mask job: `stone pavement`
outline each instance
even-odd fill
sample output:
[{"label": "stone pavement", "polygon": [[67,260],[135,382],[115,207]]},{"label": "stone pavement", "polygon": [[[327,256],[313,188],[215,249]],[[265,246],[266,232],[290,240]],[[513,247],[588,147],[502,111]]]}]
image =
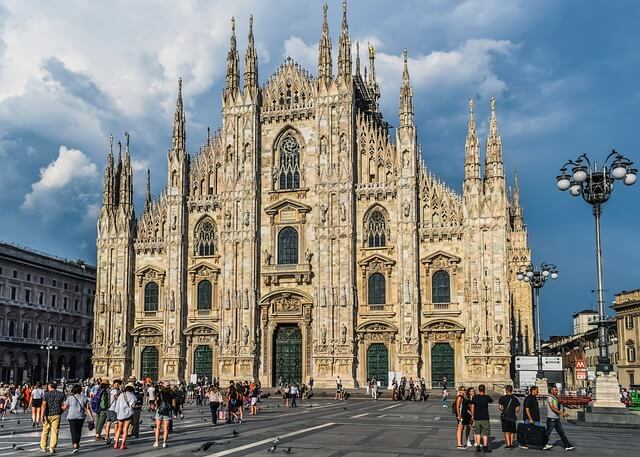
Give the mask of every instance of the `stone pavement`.
[{"label": "stone pavement", "polygon": [[[262,409],[257,417],[247,416],[243,424],[211,426],[207,406],[188,405],[185,411],[185,420],[175,420],[174,433],[170,436],[169,447],[165,449],[152,448],[153,434],[149,412],[143,412],[140,438],[130,440],[126,451],[115,450],[101,442],[95,442],[85,425],[81,454],[90,452],[92,456],[135,455],[190,456],[201,457],[252,455],[257,456],[274,455],[267,451],[278,436],[280,441],[276,449],[276,455],[295,455],[307,457],[330,457],[455,456],[474,453],[474,449],[456,450],[454,436],[455,422],[450,410],[442,407],[437,399],[425,402],[406,402],[376,401],[368,399],[340,401],[321,399],[301,401],[299,408],[285,408],[278,406],[282,400],[272,398],[262,403]],[[629,430],[588,428],[565,423],[565,430],[570,440],[578,446],[575,454],[583,456],[634,456],[640,446],[640,435]],[[29,414],[7,416],[0,429],[0,456],[38,453],[39,432],[32,429]],[[497,409],[492,406],[493,455],[525,455],[535,450],[504,449]],[[68,427],[64,419],[57,453],[70,454],[71,448]],[[559,446],[544,454],[555,455],[566,452]],[[204,442],[213,442],[207,451],[196,451]],[[550,442],[561,444],[557,435],[553,434]],[[13,444],[25,450],[17,451],[13,449]]]}]

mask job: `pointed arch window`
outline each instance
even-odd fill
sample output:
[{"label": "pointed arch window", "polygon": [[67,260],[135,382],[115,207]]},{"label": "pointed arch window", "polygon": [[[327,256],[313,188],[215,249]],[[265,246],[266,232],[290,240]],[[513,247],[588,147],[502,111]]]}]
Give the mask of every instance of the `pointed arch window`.
[{"label": "pointed arch window", "polygon": [[210,219],[206,219],[197,226],[195,235],[194,246],[195,255],[200,256],[211,256],[215,254],[215,244],[216,240],[215,233],[215,229],[213,223]]},{"label": "pointed arch window", "polygon": [[198,283],[197,294],[197,310],[210,310],[212,307],[212,286],[210,281],[206,280],[203,280]]},{"label": "pointed arch window", "polygon": [[300,146],[293,136],[287,135],[282,141],[280,145],[280,159],[278,175],[279,188],[282,190],[289,190],[298,189],[300,186]]},{"label": "pointed arch window", "polygon": [[278,234],[278,265],[289,264],[298,264],[298,232],[292,227],[284,227]]},{"label": "pointed arch window", "polygon": [[442,270],[438,270],[433,274],[432,279],[432,303],[450,303],[450,276],[446,271]]},{"label": "pointed arch window", "polygon": [[369,215],[366,222],[366,235],[368,247],[376,248],[386,246],[387,237],[386,236],[386,220],[383,214],[380,210],[373,210]]},{"label": "pointed arch window", "polygon": [[384,275],[380,273],[375,273],[369,276],[368,283],[368,305],[375,307],[379,307],[383,306],[386,302],[386,287]]},{"label": "pointed arch window", "polygon": [[158,310],[158,296],[159,296],[157,283],[153,282],[150,282],[146,284],[144,291],[144,312],[154,312]]}]

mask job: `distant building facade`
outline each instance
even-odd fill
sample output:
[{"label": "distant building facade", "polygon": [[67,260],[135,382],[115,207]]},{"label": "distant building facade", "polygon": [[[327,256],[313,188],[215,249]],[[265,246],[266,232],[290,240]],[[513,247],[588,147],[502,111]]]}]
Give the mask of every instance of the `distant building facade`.
[{"label": "distant building facade", "polygon": [[46,381],[47,351],[40,348],[48,338],[59,349],[50,351],[49,379],[65,379],[86,378],[91,374],[91,352],[93,309],[96,269],[79,261],[69,261],[13,244],[0,242],[0,382],[27,382]]},{"label": "distant building facade", "polygon": [[[558,355],[563,357],[564,386],[570,390],[589,387],[595,377],[599,351],[598,344],[598,329],[594,323],[599,318],[596,310],[583,310],[572,315],[573,323],[573,334],[568,336],[553,336],[543,344],[542,349],[546,355]],[[615,324],[610,324],[607,329],[607,342],[611,362],[615,368],[619,359],[617,330]],[[580,368],[584,362],[584,369]],[[584,374],[583,379],[580,373]]]},{"label": "distant building facade", "polygon": [[510,383],[511,354],[531,350],[533,337],[530,285],[516,281],[516,273],[531,261],[517,184],[509,192],[494,102],[491,98],[485,157],[482,161],[472,99],[466,141],[461,138],[460,151],[465,158],[463,193],[455,193],[425,166],[418,140],[406,52],[397,73],[402,74],[398,124],[393,136],[379,108],[380,88],[375,75],[375,50],[370,47],[368,67],[361,72],[359,50],[354,63],[345,7],[338,46],[337,75],[333,74],[332,45],[325,11],[319,47],[317,75],[312,75],[289,58],[261,85],[251,23],[242,86],[234,23],[228,57],[221,130],[207,139],[197,154],[189,156],[185,146],[186,124],[180,83],[169,154],[166,190],[154,201],[148,189],[145,207],[136,215],[133,205],[132,167],[128,141],[117,161],[109,150],[97,244],[98,276],[95,322],[94,369],[96,376],[135,376],[157,379],[188,379],[190,375],[224,380],[257,378],[265,385],[314,379],[318,386],[332,386],[339,375],[346,386],[364,385],[372,376],[384,384],[401,375],[439,383],[443,377],[462,383]]},{"label": "distant building facade", "polygon": [[623,387],[627,387],[633,386],[638,389],[640,382],[640,362],[638,353],[640,349],[640,289],[622,292],[616,295],[613,307],[616,313],[616,317],[618,336],[618,348],[620,357],[618,363],[618,376],[619,382]]}]

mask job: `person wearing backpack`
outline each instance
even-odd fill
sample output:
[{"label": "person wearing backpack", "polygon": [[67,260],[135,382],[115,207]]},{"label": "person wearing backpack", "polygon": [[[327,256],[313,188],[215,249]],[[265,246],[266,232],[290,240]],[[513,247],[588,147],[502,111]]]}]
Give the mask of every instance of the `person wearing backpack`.
[{"label": "person wearing backpack", "polygon": [[172,420],[172,412],[176,404],[176,400],[173,393],[170,388],[170,385],[168,381],[164,381],[161,385],[157,398],[157,407],[155,415],[155,438],[153,447],[158,447],[161,427],[163,432],[163,443],[162,447],[166,448],[168,444],[169,427]]},{"label": "person wearing backpack", "polygon": [[109,400],[109,405],[107,410],[106,429],[105,435],[106,439],[106,444],[109,445],[111,444],[111,439],[109,438],[112,423],[114,426],[114,435],[116,430],[117,414],[116,405],[118,397],[121,394],[120,389],[122,384],[122,380],[114,380],[108,396]]},{"label": "person wearing backpack", "polygon": [[98,389],[91,399],[91,406],[96,417],[95,440],[98,441],[106,439],[101,436],[107,419],[107,411],[109,407],[109,390],[110,384],[107,378],[101,381]]},{"label": "person wearing backpack", "polygon": [[87,414],[90,418],[90,421],[94,421],[93,412],[88,399],[82,392],[82,388],[79,384],[75,384],[71,390],[71,394],[65,401],[72,443],[73,448],[72,453],[74,454],[79,451],[82,430]]}]

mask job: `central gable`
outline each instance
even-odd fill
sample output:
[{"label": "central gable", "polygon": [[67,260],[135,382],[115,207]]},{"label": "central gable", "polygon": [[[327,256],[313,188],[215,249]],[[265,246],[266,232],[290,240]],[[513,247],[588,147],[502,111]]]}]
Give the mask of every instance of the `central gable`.
[{"label": "central gable", "polygon": [[262,109],[266,111],[272,111],[301,108],[309,108],[313,106],[313,100],[316,96],[317,92],[314,77],[297,63],[292,58],[288,57],[275,73],[264,85],[262,91],[263,104]]}]

